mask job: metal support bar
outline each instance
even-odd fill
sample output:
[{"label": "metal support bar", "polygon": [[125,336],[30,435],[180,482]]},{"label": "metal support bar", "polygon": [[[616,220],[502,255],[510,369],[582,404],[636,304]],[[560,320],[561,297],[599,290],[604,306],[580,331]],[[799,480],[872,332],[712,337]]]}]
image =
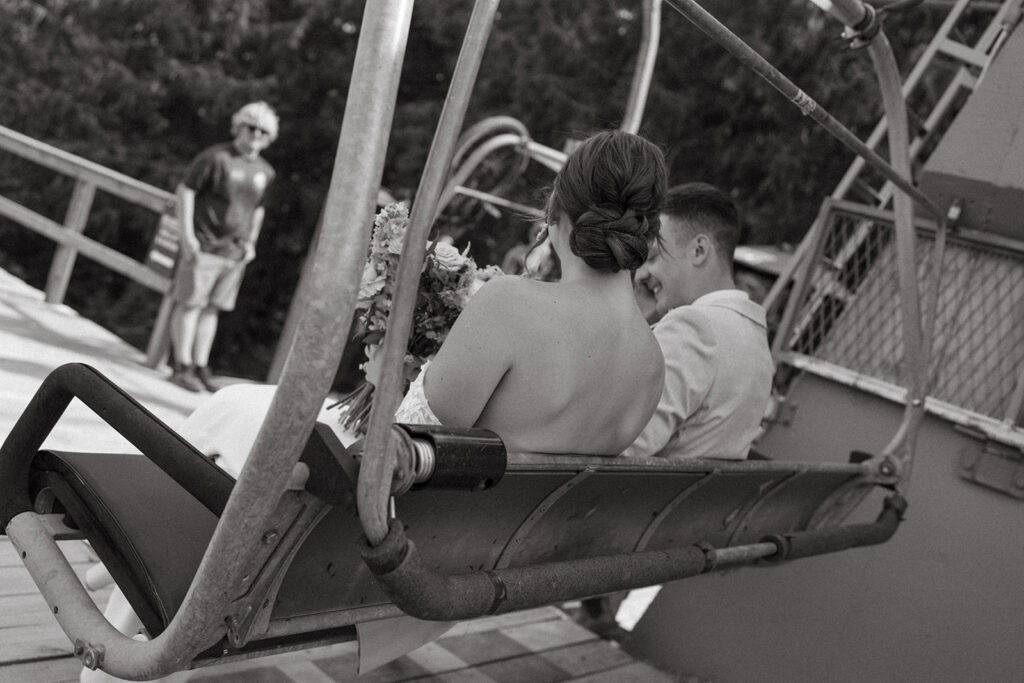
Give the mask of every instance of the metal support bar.
[{"label": "metal support bar", "polygon": [[648,551],[456,575],[446,575],[434,572],[424,565],[414,544],[405,537],[402,522],[394,520],[385,541],[377,547],[365,549],[363,557],[390,599],[410,616],[428,620],[458,620],[503,613],[559,602],[583,596],[597,595],[642,587],[697,575],[732,562],[747,562],[773,554],[777,548],[769,542],[722,552],[708,546],[694,545],[676,549]]},{"label": "metal support bar", "polygon": [[637,135],[641,125],[655,64],[660,39],[661,17],[661,0],[643,0],[642,13],[641,43],[623,119],[619,129]]},{"label": "metal support bar", "polygon": [[1021,419],[1022,407],[1024,407],[1024,365],[1018,371],[1014,390],[1008,402],[1004,416],[1004,421],[1012,425],[1018,424]]},{"label": "metal support bar", "polygon": [[[923,335],[916,260],[917,244],[914,222],[914,200],[920,198],[901,183],[894,183],[903,192],[897,192],[893,198],[896,249],[904,351],[903,364],[906,369],[907,395],[903,420],[895,435],[883,451],[881,458],[892,457],[899,465],[902,491],[908,486],[919,425],[924,416],[927,378],[927,363],[931,353],[931,340]],[[911,178],[908,121],[898,68],[892,49],[873,11],[860,0],[831,0],[828,4],[828,12],[842,22],[854,33],[863,35],[876,72],[887,121],[888,146],[894,171],[902,178]],[[940,283],[941,259],[944,249],[946,215],[930,203],[926,205],[939,223],[941,245],[933,251],[932,275],[929,282],[929,314]]]},{"label": "metal support bar", "polygon": [[901,521],[908,503],[897,493],[885,499],[882,512],[874,523],[866,524],[853,524],[813,531],[805,531],[767,536],[764,540],[775,545],[778,552],[769,558],[774,561],[786,561],[835,552],[852,548],[884,543],[893,536]]},{"label": "metal support bar", "polygon": [[509,612],[581,597],[611,593],[690,577],[717,569],[767,558],[792,559],[885,542],[896,531],[906,505],[899,495],[888,498],[882,513],[874,524],[860,524],[773,536],[761,542],[718,549],[704,543],[677,548],[654,550],[452,575],[435,572],[425,566],[414,544],[405,537],[402,521],[392,520],[388,535],[380,545],[363,550],[363,557],[390,599],[409,615],[426,620],[458,620]]},{"label": "metal support bar", "polygon": [[892,167],[880,156],[825,110],[807,94],[701,7],[693,0],[664,0],[710,37],[721,45],[783,94],[805,114],[854,152],[861,156],[884,176],[924,206],[940,220],[943,214],[938,206],[918,189],[910,180]]},{"label": "metal support bar", "polygon": [[532,219],[539,219],[544,216],[544,212],[539,209],[506,199],[495,195],[459,185],[456,185],[453,189],[454,193],[462,195],[476,199],[487,204],[521,214],[526,217]]},{"label": "metal support bar", "polygon": [[396,289],[384,342],[381,381],[375,393],[366,439],[365,456],[360,471],[358,490],[358,505],[360,521],[371,544],[380,543],[387,534],[388,506],[394,463],[391,440],[391,427],[393,416],[404,391],[404,362],[415,306],[421,269],[425,258],[427,237],[455,147],[497,9],[499,0],[476,0],[451,84],[420,183],[410,218],[398,271]]},{"label": "metal support bar", "polygon": [[787,305],[775,334],[771,351],[777,367],[780,356],[788,346],[788,339],[792,331],[796,314],[806,295],[815,266],[820,259],[831,223],[834,199],[826,198],[821,205],[817,216],[812,224],[808,237],[800,244],[807,245],[804,257],[798,261],[799,265],[790,275],[793,281],[793,288],[787,300]]}]

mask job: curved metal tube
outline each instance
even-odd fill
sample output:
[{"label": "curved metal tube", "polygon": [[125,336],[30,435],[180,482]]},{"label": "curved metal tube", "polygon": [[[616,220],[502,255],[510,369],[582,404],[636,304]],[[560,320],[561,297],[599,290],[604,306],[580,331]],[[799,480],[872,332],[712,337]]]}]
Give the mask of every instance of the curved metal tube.
[{"label": "curved metal tube", "polygon": [[531,219],[538,219],[543,217],[544,212],[537,208],[516,202],[485,192],[474,189],[456,185],[453,189],[454,193],[476,199],[482,202],[511,211],[517,212]]},{"label": "curved metal tube", "polygon": [[[904,352],[903,358],[907,387],[906,407],[901,425],[882,453],[882,457],[891,457],[898,463],[900,471],[899,490],[904,491],[908,483],[919,427],[925,412],[924,404],[927,391],[927,364],[931,354],[931,339],[923,335],[916,257],[917,241],[914,223],[914,200],[918,197],[897,183],[898,191],[894,194],[893,203]],[[861,0],[830,0],[826,10],[850,29],[852,36],[862,32],[867,38],[866,46],[875,68],[887,121],[887,131],[890,162],[897,173],[906,178],[912,177],[909,149],[909,126],[899,70],[891,46],[872,9],[865,6]],[[933,253],[933,263],[928,296],[929,329],[933,326],[944,243],[946,215],[941,212],[935,214],[938,222],[939,237]]]},{"label": "curved metal tube", "polygon": [[560,171],[566,160],[568,155],[565,153],[534,141],[528,141],[526,145],[526,150],[531,158],[546,166],[556,173]]},{"label": "curved metal tube", "polygon": [[363,550],[364,560],[390,599],[408,615],[427,620],[459,620],[514,611],[586,596],[605,594],[690,577],[720,568],[765,559],[794,559],[886,542],[895,532],[907,505],[899,495],[886,499],[882,513],[874,523],[849,525],[810,531],[792,532],[771,536],[759,542],[717,549],[705,543],[661,550],[650,550],[450,575],[434,571],[424,564],[414,544],[405,537],[402,522],[394,520],[384,541],[376,547]]},{"label": "curved metal tube", "polygon": [[[32,460],[73,399],[77,398],[140,451],[149,455],[150,459],[215,515],[220,515],[231,495],[233,482],[184,439],[165,426],[159,419],[94,368],[77,362],[59,366],[46,377],[0,447],[0,525],[5,525],[17,515],[33,509],[29,491],[29,475]],[[193,467],[182,466],[192,455],[197,465]]]},{"label": "curved metal tube", "polygon": [[360,521],[371,545],[381,542],[388,533],[388,503],[395,463],[390,427],[404,389],[403,364],[411,328],[420,275],[426,252],[426,240],[463,121],[498,5],[498,0],[476,0],[452,81],[417,192],[406,235],[397,277],[396,291],[384,341],[381,381],[374,398],[359,476],[357,499]]},{"label": "curved metal tube", "polygon": [[475,148],[469,156],[462,162],[451,176],[439,199],[434,217],[434,221],[451,201],[455,193],[455,187],[464,184],[476,169],[484,160],[488,156],[499,149],[524,145],[528,138],[515,133],[507,133],[497,135],[487,140]]},{"label": "curved metal tube", "polygon": [[637,135],[641,125],[655,65],[660,39],[661,17],[661,0],[644,0],[642,10],[643,14],[641,44],[622,123],[619,129]]},{"label": "curved metal tube", "polygon": [[863,158],[885,177],[924,206],[940,221],[943,217],[943,212],[932,200],[915,187],[908,177],[898,172],[876,152],[868,146],[760,55],[736,36],[693,0],[664,0],[706,34],[721,45],[783,94],[803,112],[834,137]]},{"label": "curved metal tube", "polygon": [[[390,599],[408,615],[427,620],[460,620],[530,608],[580,597],[627,590],[697,575],[713,568],[716,563],[715,548],[692,545],[674,549],[638,552],[452,575],[436,572],[424,564],[413,542],[405,538],[402,522],[395,520],[385,541],[376,547],[364,551],[363,558]],[[776,553],[776,547],[770,543],[758,544],[759,554],[733,553],[735,561],[749,561]]]},{"label": "curved metal tube", "polygon": [[[900,465],[901,487],[907,485],[919,427],[924,415],[925,386],[927,369],[925,363],[929,354],[922,335],[922,323],[917,271],[917,239],[914,224],[914,201],[906,192],[896,191],[893,200],[904,353],[903,362],[907,378],[908,392],[904,420],[908,429],[898,431],[897,435],[881,454],[893,456]],[[867,47],[874,63],[888,122],[887,130],[891,162],[898,172],[910,177],[908,122],[898,69],[891,47],[884,33],[880,30]],[[941,226],[946,217],[941,214],[938,218]]]},{"label": "curved metal tube", "polygon": [[518,134],[521,138],[529,139],[529,131],[522,122],[512,116],[492,116],[479,121],[468,129],[460,136],[457,148],[453,155],[451,164],[453,168],[457,168],[462,164],[462,160],[479,141],[503,131],[510,131]]}]

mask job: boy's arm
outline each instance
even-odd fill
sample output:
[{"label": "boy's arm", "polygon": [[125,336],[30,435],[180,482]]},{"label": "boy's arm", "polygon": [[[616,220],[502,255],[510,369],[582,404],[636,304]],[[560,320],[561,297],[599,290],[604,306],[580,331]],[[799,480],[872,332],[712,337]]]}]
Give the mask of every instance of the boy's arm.
[{"label": "boy's arm", "polygon": [[254,211],[252,217],[252,227],[250,233],[250,238],[248,242],[245,246],[245,255],[242,262],[248,263],[253,260],[256,254],[255,246],[262,227],[265,215],[264,207],[258,206]]},{"label": "boy's arm", "polygon": [[194,228],[195,191],[182,183],[177,186],[176,190],[179,228],[181,237],[179,247],[184,254],[194,254],[198,252],[200,247]]}]

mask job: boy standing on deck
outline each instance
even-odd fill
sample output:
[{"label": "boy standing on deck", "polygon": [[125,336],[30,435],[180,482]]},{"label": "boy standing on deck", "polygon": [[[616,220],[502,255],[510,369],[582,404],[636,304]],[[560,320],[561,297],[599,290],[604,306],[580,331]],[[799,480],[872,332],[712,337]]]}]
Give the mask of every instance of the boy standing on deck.
[{"label": "boy standing on deck", "polygon": [[191,163],[177,191],[180,229],[179,253],[171,292],[175,303],[171,314],[172,370],[170,381],[191,391],[214,390],[208,363],[220,312],[233,310],[246,264],[255,258],[255,245],[263,223],[265,194],[275,175],[273,168],[260,155],[277,137],[279,120],[273,109],[264,102],[253,102],[244,106],[233,115],[231,129],[234,140],[204,149]]}]

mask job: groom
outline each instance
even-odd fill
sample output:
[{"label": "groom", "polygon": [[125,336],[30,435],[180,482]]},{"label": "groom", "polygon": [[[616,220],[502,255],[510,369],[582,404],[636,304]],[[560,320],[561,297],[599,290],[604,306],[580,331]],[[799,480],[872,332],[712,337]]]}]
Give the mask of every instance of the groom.
[{"label": "groom", "polygon": [[737,210],[728,195],[705,183],[688,183],[669,189],[661,217],[663,242],[652,246],[648,261],[635,272],[635,289],[640,307],[654,307],[647,319],[659,319],[652,329],[661,346],[666,364],[665,383],[661,400],[647,427],[622,455],[680,458],[710,457],[737,460],[746,458],[768,403],[774,369],[768,345],[765,310],[735,286],[732,255],[739,238],[740,228]]}]

